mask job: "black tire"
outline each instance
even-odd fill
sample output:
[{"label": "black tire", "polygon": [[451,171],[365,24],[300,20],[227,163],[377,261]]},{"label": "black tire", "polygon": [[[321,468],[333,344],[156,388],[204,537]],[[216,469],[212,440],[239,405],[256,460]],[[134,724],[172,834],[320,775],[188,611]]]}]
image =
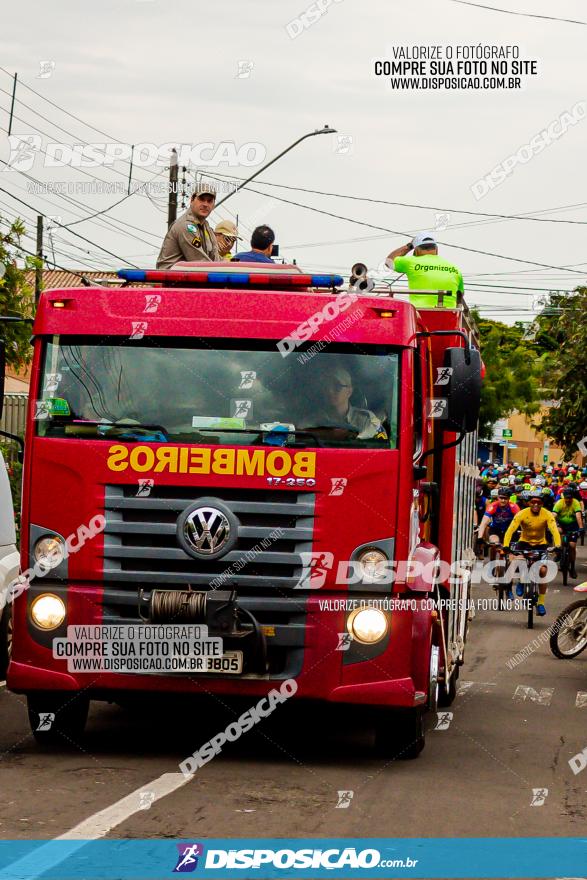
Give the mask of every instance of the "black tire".
[{"label": "black tire", "polygon": [[83,737],[89,709],[89,699],[75,692],[62,693],[49,691],[29,694],[27,698],[29,721],[33,735],[38,743],[46,746],[76,747]]},{"label": "black tire", "polygon": [[508,588],[505,586],[498,586],[498,596],[499,600],[498,605],[498,610],[503,611],[507,610],[507,596]]},{"label": "black tire", "polygon": [[567,548],[565,547],[562,555],[560,565],[560,569],[562,576],[563,587],[568,585],[569,563],[569,553]]},{"label": "black tire", "polygon": [[534,629],[534,597],[532,592],[528,591],[527,599],[528,603],[527,620],[527,629]]},{"label": "black tire", "polygon": [[445,689],[443,683],[440,688],[438,699],[438,706],[441,708],[445,708],[453,704],[457,694],[457,682],[460,671],[460,666],[457,665],[449,681],[449,688],[448,693]]},{"label": "black tire", "polygon": [[408,709],[389,709],[384,711],[376,727],[375,749],[378,755],[389,760],[411,760],[416,758],[424,748],[425,742],[425,736],[423,722],[423,710],[419,708],[410,708]]},{"label": "black tire", "polygon": [[12,604],[7,604],[4,608],[0,618],[0,680],[5,680],[11,653],[12,637]]},{"label": "black tire", "polygon": [[561,646],[562,641],[561,634],[563,635],[570,630],[570,626],[564,627],[562,622],[574,612],[584,608],[587,614],[587,600],[580,600],[571,604],[561,612],[553,625],[550,640],[550,647],[553,654],[560,659],[571,659],[579,655],[587,646],[587,639],[585,638],[580,641],[575,649],[564,651]]}]

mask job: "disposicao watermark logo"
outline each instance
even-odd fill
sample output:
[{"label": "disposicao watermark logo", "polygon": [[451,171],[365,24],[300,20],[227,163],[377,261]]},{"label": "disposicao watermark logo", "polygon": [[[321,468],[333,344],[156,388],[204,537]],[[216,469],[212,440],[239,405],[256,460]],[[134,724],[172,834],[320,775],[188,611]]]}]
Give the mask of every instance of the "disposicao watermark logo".
[{"label": "disposicao watermark logo", "polygon": [[185,873],[194,872],[198,865],[198,860],[204,853],[204,846],[200,843],[190,843],[188,844],[176,844],[179,853],[176,865],[173,869],[173,873]]},{"label": "disposicao watermark logo", "polygon": [[246,142],[240,145],[233,141],[203,142],[188,144],[177,144],[170,143],[158,144],[145,142],[133,145],[120,142],[73,143],[49,142],[44,145],[41,136],[33,132],[28,132],[18,135],[8,135],[10,154],[5,170],[16,169],[22,171],[30,171],[36,163],[49,168],[70,166],[76,168],[96,168],[102,166],[112,166],[117,162],[132,162],[133,167],[148,168],[169,166],[174,148],[177,153],[178,166],[215,167],[223,165],[231,167],[252,167],[262,164],[267,152],[264,144],[257,142]]},{"label": "disposicao watermark logo", "polygon": [[[206,872],[211,869],[242,870],[260,869],[266,866],[279,871],[290,869],[341,870],[345,868],[356,869],[391,868],[414,868],[419,861],[410,857],[388,859],[382,858],[380,851],[375,848],[340,847],[295,849],[283,846],[279,848],[208,848],[202,866]],[[194,872],[198,866],[198,859],[203,856],[203,845],[198,843],[176,844],[180,853],[174,873]],[[339,792],[339,799],[342,794],[349,799],[342,802],[348,807],[353,794],[352,792]],[[262,876],[276,876],[264,870]]]}]

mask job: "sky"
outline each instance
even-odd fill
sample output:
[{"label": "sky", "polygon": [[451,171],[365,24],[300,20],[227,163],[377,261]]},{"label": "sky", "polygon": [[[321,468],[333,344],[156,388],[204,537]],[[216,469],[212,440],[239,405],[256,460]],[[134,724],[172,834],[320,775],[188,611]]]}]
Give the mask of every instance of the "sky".
[{"label": "sky", "polygon": [[[266,222],[275,229],[282,256],[307,269],[346,272],[359,260],[376,270],[390,250],[406,242],[415,231],[436,229],[441,251],[463,271],[468,304],[479,306],[482,314],[507,321],[531,320],[549,289],[570,290],[587,278],[583,225],[587,222],[587,199],[583,200],[587,97],[584,67],[586,25],[531,17],[541,15],[587,22],[587,9],[581,0],[492,0],[498,8],[527,14],[515,15],[448,0],[421,0],[416,5],[387,0],[322,0],[323,14],[305,0],[203,3],[198,0],[53,0],[49,3],[34,2],[6,6],[0,40],[0,160],[10,162],[11,152],[7,131],[14,71],[18,76],[12,135],[35,138],[48,153],[48,143],[215,145],[193,172],[245,178],[300,137],[327,124],[338,132],[306,139],[213,215],[212,220],[238,215],[244,248],[253,226]],[[23,216],[31,235],[23,244],[34,251],[34,218],[39,211],[68,224],[104,210],[103,216],[78,222],[68,230],[54,229],[44,248],[61,266],[80,268],[152,267],[167,226],[165,163],[133,170],[133,182],[152,180],[149,194],[137,193],[112,208],[126,193],[129,162],[92,168],[46,167],[44,154],[37,152],[25,174],[0,164],[0,217]],[[537,61],[537,75],[522,77],[522,89],[393,90],[389,77],[374,75],[374,61],[393,58],[399,46],[452,46],[518,46],[521,59]],[[504,181],[476,199],[473,186],[506,159],[522,155]],[[519,150],[552,124],[557,134],[542,151]],[[465,211],[575,222],[544,222],[476,216]],[[97,177],[116,186],[111,192],[95,192]],[[255,166],[240,163],[249,143]],[[34,181],[58,185],[50,195]],[[358,197],[351,199],[319,194],[315,191]],[[364,199],[401,203],[379,205]],[[302,205],[340,216],[333,218]],[[490,189],[478,183],[476,193]]]}]

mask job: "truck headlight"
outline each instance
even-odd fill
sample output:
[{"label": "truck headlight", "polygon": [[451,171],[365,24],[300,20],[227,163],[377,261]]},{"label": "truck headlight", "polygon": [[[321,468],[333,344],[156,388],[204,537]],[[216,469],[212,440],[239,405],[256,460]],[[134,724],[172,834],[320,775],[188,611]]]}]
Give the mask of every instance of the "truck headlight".
[{"label": "truck headlight", "polygon": [[57,628],[63,623],[66,613],[65,604],[61,598],[53,594],[46,593],[38,596],[32,601],[30,608],[30,616],[32,621],[39,629],[46,630],[51,630]]},{"label": "truck headlight", "polygon": [[368,608],[357,609],[350,614],[347,620],[347,628],[352,637],[363,644],[374,644],[382,640],[388,631],[388,619],[382,611],[376,608],[366,607]]},{"label": "truck headlight", "polygon": [[358,555],[357,560],[362,579],[367,582],[373,582],[386,581],[389,576],[387,563],[389,562],[388,558],[384,552],[376,548],[371,548],[363,551]]},{"label": "truck headlight", "polygon": [[33,553],[35,560],[40,566],[49,570],[55,568],[62,562],[65,557],[65,544],[62,538],[56,535],[49,535],[41,538],[35,543]]}]

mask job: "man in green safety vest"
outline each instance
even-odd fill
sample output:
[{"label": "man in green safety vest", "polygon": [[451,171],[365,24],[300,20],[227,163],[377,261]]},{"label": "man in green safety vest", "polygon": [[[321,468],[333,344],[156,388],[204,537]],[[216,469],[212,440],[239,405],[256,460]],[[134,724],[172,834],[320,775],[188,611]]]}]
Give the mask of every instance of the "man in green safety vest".
[{"label": "man in green safety vest", "polygon": [[[417,233],[410,243],[392,251],[385,261],[387,266],[407,276],[410,291],[425,290],[436,290],[446,292],[440,295],[410,293],[410,302],[417,308],[433,308],[440,305],[446,308],[456,308],[458,293],[464,293],[463,279],[459,269],[447,260],[439,256],[437,244],[433,234],[429,232]],[[413,255],[408,255],[413,249]]]}]

